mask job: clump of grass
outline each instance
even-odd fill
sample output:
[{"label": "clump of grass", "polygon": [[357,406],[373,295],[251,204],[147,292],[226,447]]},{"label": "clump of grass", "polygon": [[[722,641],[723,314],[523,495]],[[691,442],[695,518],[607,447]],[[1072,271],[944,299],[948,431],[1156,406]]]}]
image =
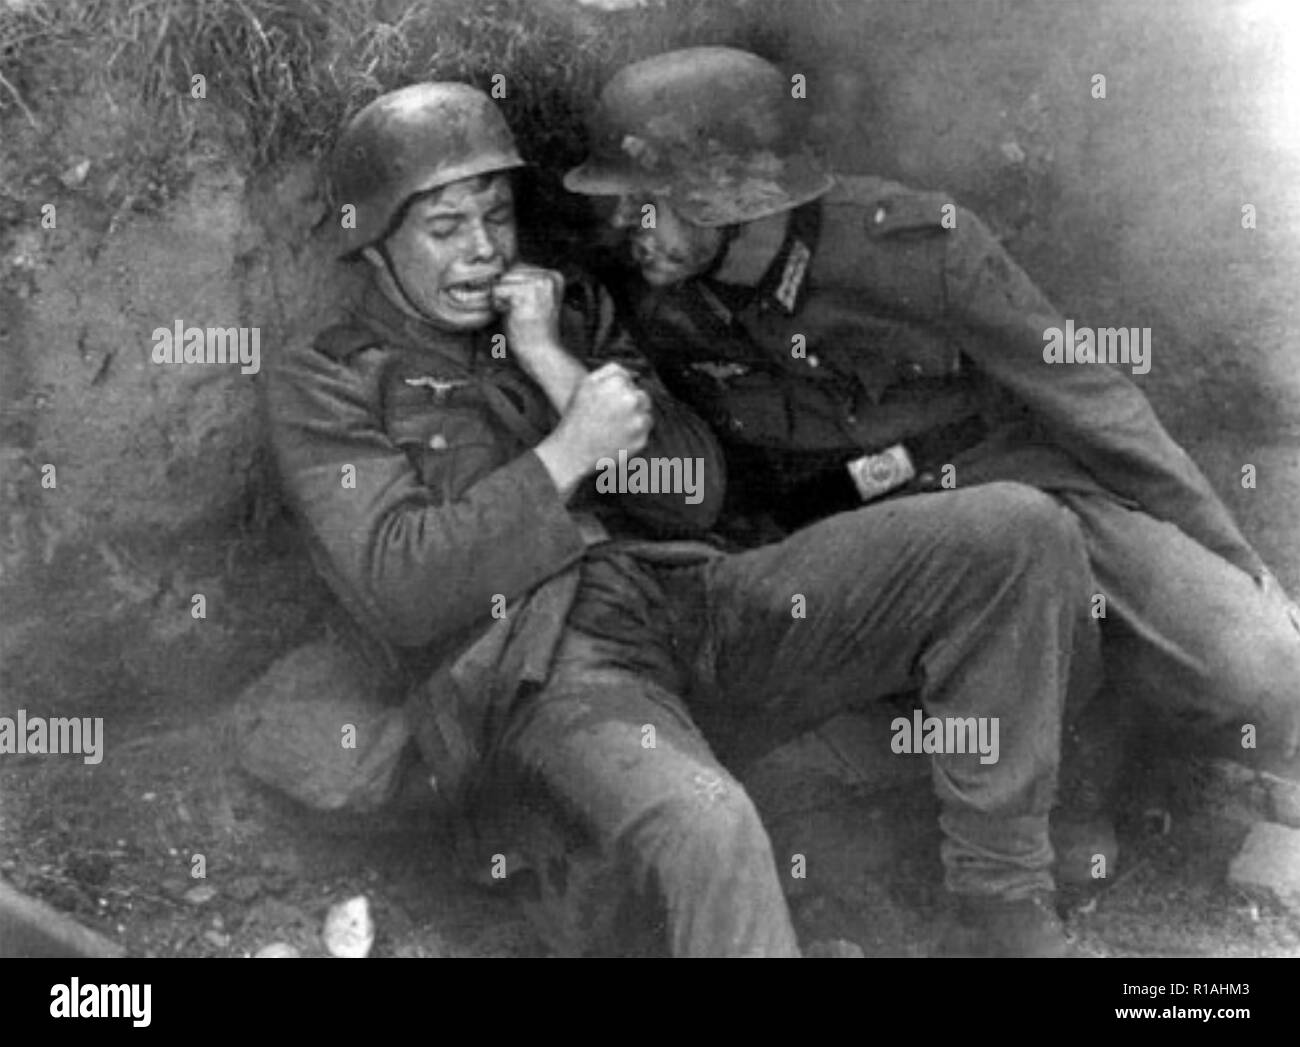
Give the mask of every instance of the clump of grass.
[{"label": "clump of grass", "polygon": [[581,116],[603,82],[620,64],[669,48],[700,43],[728,43],[752,48],[777,59],[790,22],[834,14],[843,0],[660,0],[629,13],[598,14],[568,0],[0,0],[0,118],[33,117],[43,104],[42,85],[68,71],[92,75],[158,109],[160,135],[186,119],[174,100],[187,99],[194,74],[206,77],[208,99],[238,116],[239,148],[253,169],[291,155],[319,152],[331,142],[346,116],[383,91],[421,79],[460,79],[488,87],[494,74],[505,75],[508,92],[504,107],[525,151],[567,164],[582,152]]},{"label": "clump of grass", "polygon": [[[55,177],[78,147],[75,134],[50,136],[67,108],[90,93],[126,103],[112,128],[114,169],[101,210],[145,209],[184,190],[198,153],[215,148],[251,176],[289,159],[321,157],[350,115],[384,91],[422,80],[462,80],[488,90],[497,74],[505,76],[506,96],[499,102],[525,156],[540,163],[520,182],[521,210],[530,215],[526,249],[540,261],[554,262],[595,242],[597,226],[586,202],[563,191],[557,173],[582,159],[585,149],[584,117],[606,79],[626,63],[672,48],[703,44],[739,45],[782,63],[793,40],[843,44],[846,27],[863,25],[862,0],[653,0],[633,11],[601,14],[573,0],[18,0],[0,0],[0,137],[14,129],[20,163],[0,180],[0,227],[9,212],[26,214],[31,204],[4,189],[28,181],[33,170]],[[198,73],[206,79],[206,102],[197,106],[190,97],[191,78]]]}]

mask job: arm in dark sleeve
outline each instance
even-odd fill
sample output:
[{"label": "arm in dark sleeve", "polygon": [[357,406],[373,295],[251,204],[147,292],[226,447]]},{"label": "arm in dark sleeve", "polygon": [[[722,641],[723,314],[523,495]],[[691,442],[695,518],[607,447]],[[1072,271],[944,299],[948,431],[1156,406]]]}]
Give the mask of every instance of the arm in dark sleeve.
[{"label": "arm in dark sleeve", "polygon": [[[615,318],[613,300],[603,288],[594,285],[587,291],[586,330],[580,334],[566,332],[566,345],[582,346],[583,352],[574,354],[590,369],[615,361],[638,376],[640,386],[653,400],[654,425],[645,448],[637,454],[643,457],[698,459],[701,466],[700,502],[689,505],[681,493],[595,495],[599,498],[617,497],[623,511],[660,531],[694,533],[706,532],[715,522],[722,508],[726,484],[725,458],[710,428],[686,406],[672,397],[630,335]],[[588,483],[594,491],[594,478]]]},{"label": "arm in dark sleeve", "polygon": [[[270,377],[268,396],[273,445],[281,472],[293,502],[325,560],[332,583],[348,605],[372,627],[398,645],[414,646],[451,636],[488,617],[496,593],[510,601],[576,561],[585,549],[577,524],[566,509],[543,464],[531,450],[501,464],[449,501],[440,498],[441,484],[424,485],[406,455],[384,430],[379,410],[384,350],[365,350],[343,364],[314,349],[291,350]],[[346,465],[355,469],[355,488],[343,485]],[[484,442],[492,439],[485,423]]]},{"label": "arm in dark sleeve", "polygon": [[1189,536],[1253,575],[1264,567],[1197,466],[1164,429],[1142,391],[1115,367],[1098,363],[1056,364],[1043,361],[1044,332],[1051,327],[1065,329],[1065,319],[975,216],[961,210],[955,231],[950,232],[944,266],[948,317],[981,336],[971,354],[979,365],[1032,409],[1054,434],[1060,446],[1084,465],[1104,486],[1139,504],[1156,517],[1176,525]]}]

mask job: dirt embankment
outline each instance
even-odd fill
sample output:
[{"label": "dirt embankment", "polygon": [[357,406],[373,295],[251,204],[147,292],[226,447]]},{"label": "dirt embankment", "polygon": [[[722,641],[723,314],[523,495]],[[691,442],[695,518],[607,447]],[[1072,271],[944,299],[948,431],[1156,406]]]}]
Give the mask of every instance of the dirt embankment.
[{"label": "dirt embankment", "polygon": [[[0,715],[103,716],[107,759],[92,767],[73,757],[5,757],[0,766],[0,874],[143,952],[240,954],[280,938],[312,952],[325,905],[356,892],[374,897],[381,953],[531,952],[542,948],[503,890],[481,893],[451,879],[436,831],[413,816],[376,837],[279,803],[230,772],[221,747],[221,720],[238,688],[308,631],[326,594],[303,560],[268,467],[257,391],[268,360],[293,333],[321,326],[341,297],[343,276],[312,246],[324,210],[305,151],[254,164],[237,144],[257,135],[236,108],[177,96],[163,112],[123,84],[89,83],[52,66],[11,82],[0,131]],[[1300,504],[1300,374],[1294,366],[1296,218],[1285,188],[1296,165],[1265,120],[1273,54],[1259,26],[1236,25],[1230,4],[1196,12],[1157,3],[1141,13],[1107,0],[1104,17],[1058,4],[818,4],[819,18],[788,14],[781,32],[737,20],[734,31],[688,19],[670,36],[671,10],[656,8],[654,31],[635,36],[626,24],[555,1],[529,54],[549,56],[554,78],[599,75],[597,66],[565,63],[566,48],[634,55],[689,42],[749,43],[809,75],[815,124],[839,166],[947,189],[986,214],[1030,270],[1081,323],[1153,326],[1155,361],[1144,386],[1292,590],[1300,588],[1300,545],[1291,523]],[[841,732],[847,759],[812,739],[754,770],[749,780],[771,821],[777,854],[807,856],[808,879],[791,880],[791,898],[807,935],[854,937],[872,952],[923,952],[939,884],[925,771],[882,782],[869,773],[868,744]],[[1100,952],[1287,952],[1300,948],[1295,918],[1221,888],[1220,878],[1245,826],[1189,804],[1187,785],[1133,802],[1124,840],[1131,874],[1075,918],[1076,930]],[[155,331],[177,326],[258,329],[260,368],[155,364]],[[558,98],[539,59],[518,82],[540,86],[509,111],[537,155],[572,160],[574,113],[586,97]],[[374,5],[365,45],[418,52],[402,3]],[[1111,94],[1104,104],[1088,95],[1093,73],[1106,72]],[[462,18],[441,39],[474,40],[478,23]],[[492,70],[486,57],[449,66],[445,76]],[[1239,223],[1245,202],[1261,215],[1253,238]],[[1144,809],[1175,809],[1174,833]],[[1257,465],[1257,487],[1240,485],[1242,464]],[[206,857],[207,880],[192,877],[194,854]]]}]

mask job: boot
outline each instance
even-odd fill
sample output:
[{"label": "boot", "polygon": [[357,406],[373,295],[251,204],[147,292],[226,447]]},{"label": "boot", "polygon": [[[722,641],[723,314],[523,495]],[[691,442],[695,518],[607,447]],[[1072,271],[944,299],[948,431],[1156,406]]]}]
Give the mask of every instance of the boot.
[{"label": "boot", "polygon": [[1078,783],[1061,797],[1060,806],[1051,814],[1050,837],[1056,859],[1054,875],[1058,885],[1075,887],[1104,886],[1114,877],[1118,858],[1118,840],[1107,800],[1107,792],[1093,780]]},{"label": "boot", "polygon": [[1054,958],[1071,955],[1063,927],[1054,910],[1051,894],[1037,894],[1027,898],[1011,901],[996,897],[963,895],[957,898],[957,909],[935,951],[937,956],[990,958],[999,957]]},{"label": "boot", "polygon": [[864,952],[859,945],[846,939],[822,939],[811,943],[802,949],[802,957],[807,958],[864,958]]},{"label": "boot", "polygon": [[1070,886],[1104,886],[1115,874],[1118,858],[1118,840],[1110,812],[1133,724],[1124,706],[1113,700],[1108,706],[1096,702],[1075,725],[1067,728],[1062,747],[1062,764],[1058,792],[1058,805],[1051,818],[1051,840],[1057,861],[1055,876],[1058,884]]}]

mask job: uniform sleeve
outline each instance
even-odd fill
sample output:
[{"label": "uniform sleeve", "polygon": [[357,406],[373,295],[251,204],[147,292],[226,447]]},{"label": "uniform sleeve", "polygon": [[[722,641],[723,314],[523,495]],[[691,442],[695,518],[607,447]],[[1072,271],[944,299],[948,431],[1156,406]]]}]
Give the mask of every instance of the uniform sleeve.
[{"label": "uniform sleeve", "polygon": [[[639,384],[653,400],[654,425],[646,446],[638,455],[643,457],[697,459],[700,501],[693,504],[686,502],[682,493],[596,495],[595,498],[617,498],[623,512],[663,534],[700,534],[712,528],[721,512],[726,488],[725,458],[712,432],[704,421],[669,393],[642,351],[616,316],[613,300],[604,288],[589,282],[581,291],[585,296],[581,331],[566,330],[566,347],[580,347],[575,354],[591,370],[609,362],[617,362],[638,376]],[[590,482],[591,491],[596,490],[594,477]]]},{"label": "uniform sleeve", "polygon": [[1142,391],[1115,367],[1103,364],[1056,364],[1043,361],[1046,329],[1065,329],[1065,320],[974,214],[962,211],[949,238],[944,264],[946,309],[950,318],[983,337],[967,350],[992,377],[1015,393],[1053,431],[1058,444],[1086,467],[1104,486],[1139,504],[1156,517],[1176,525],[1194,539],[1252,575],[1264,567],[1197,466],[1164,429]]},{"label": "uniform sleeve", "polygon": [[363,351],[344,364],[313,348],[290,350],[269,375],[268,402],[273,446],[284,483],[327,566],[331,582],[345,602],[375,630],[399,646],[418,646],[457,634],[489,616],[497,593],[511,601],[579,559],[585,547],[578,525],[567,510],[540,459],[530,450],[499,465],[450,501],[437,494],[441,485],[422,483],[409,459],[384,430],[379,409],[383,350]]}]

